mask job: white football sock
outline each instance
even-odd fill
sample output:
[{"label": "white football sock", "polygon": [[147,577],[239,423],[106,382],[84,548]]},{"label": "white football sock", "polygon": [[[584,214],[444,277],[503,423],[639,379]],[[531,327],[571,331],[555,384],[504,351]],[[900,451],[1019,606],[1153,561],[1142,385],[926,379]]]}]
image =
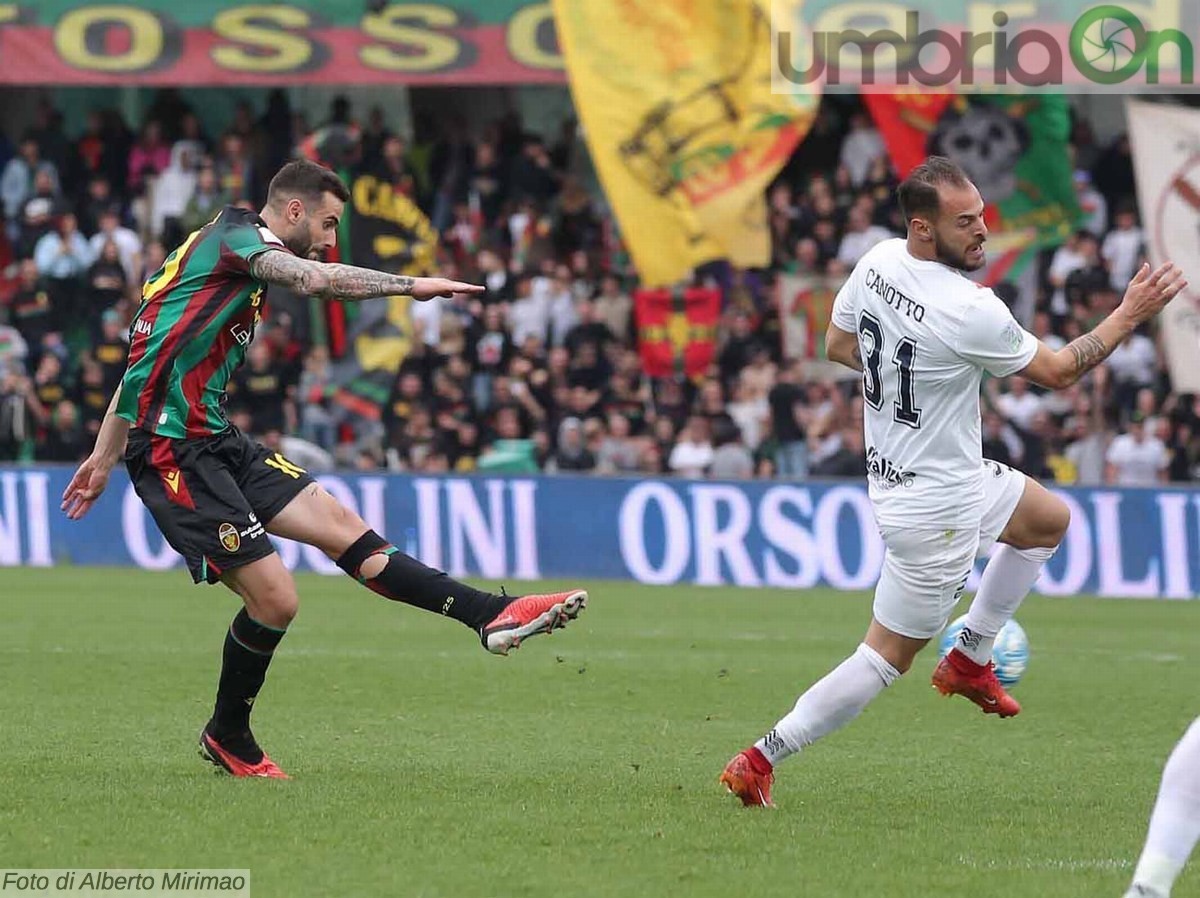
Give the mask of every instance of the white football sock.
[{"label": "white football sock", "polygon": [[1151,818],[1146,843],[1136,868],[1131,891],[1135,894],[1140,887],[1164,898],[1169,898],[1174,883],[1200,838],[1200,717],[1192,724],[1173,750],[1164,767],[1160,788]]},{"label": "white football sock", "polygon": [[1056,551],[1052,548],[1017,549],[1002,544],[989,560],[982,575],[979,588],[968,610],[965,624],[956,641],[955,647],[978,664],[985,665],[991,658],[996,636],[1016,611],[1037,580],[1043,566]]},{"label": "white football sock", "polygon": [[881,691],[899,677],[900,673],[876,651],[865,644],[860,644],[855,652],[822,679],[809,688],[797,701],[793,710],[778,722],[774,728],[754,745],[773,765],[849,722]]}]

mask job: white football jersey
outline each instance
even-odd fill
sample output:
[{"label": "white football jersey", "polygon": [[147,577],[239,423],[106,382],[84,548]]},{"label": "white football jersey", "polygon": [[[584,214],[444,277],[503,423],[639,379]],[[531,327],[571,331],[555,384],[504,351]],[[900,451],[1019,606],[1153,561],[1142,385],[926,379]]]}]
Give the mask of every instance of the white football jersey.
[{"label": "white football jersey", "polygon": [[1003,377],[1025,369],[1037,352],[1038,339],[1021,327],[993,290],[976,284],[954,268],[910,256],[904,239],[892,239],[876,245],[863,256],[836,297],[831,318],[837,328],[856,334],[864,366],[863,387],[869,493],[880,525],[933,529],[970,527],[978,524],[982,507],[982,462],[979,394],[983,371]]}]

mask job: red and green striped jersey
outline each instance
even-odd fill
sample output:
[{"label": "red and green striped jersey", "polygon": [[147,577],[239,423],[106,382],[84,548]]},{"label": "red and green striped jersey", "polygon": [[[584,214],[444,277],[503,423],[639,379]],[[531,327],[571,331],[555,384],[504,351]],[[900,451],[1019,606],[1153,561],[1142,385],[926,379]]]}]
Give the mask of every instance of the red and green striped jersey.
[{"label": "red and green striped jersey", "polygon": [[192,438],[217,434],[229,426],[224,412],[225,390],[231,374],[242,362],[260,316],[265,285],[251,277],[249,261],[262,252],[285,247],[255,212],[227,206],[213,221],[193,233],[167,257],[163,265],[144,285],[141,305],[131,325],[129,358],[116,414],[140,428],[173,439]]}]

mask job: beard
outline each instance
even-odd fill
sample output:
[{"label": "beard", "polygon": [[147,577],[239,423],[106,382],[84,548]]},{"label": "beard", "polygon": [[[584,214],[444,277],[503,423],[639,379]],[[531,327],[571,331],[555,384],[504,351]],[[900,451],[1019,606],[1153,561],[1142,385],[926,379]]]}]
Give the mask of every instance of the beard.
[{"label": "beard", "polygon": [[[971,272],[976,271],[984,267],[986,263],[986,254],[981,252],[977,259],[968,258],[967,249],[957,250],[951,247],[943,241],[935,231],[935,251],[938,261],[947,266],[965,272]],[[983,242],[981,241],[979,246],[982,251]]]},{"label": "beard", "polygon": [[316,261],[320,261],[323,253],[311,243],[306,235],[300,234],[283,239],[284,246],[297,257]]}]

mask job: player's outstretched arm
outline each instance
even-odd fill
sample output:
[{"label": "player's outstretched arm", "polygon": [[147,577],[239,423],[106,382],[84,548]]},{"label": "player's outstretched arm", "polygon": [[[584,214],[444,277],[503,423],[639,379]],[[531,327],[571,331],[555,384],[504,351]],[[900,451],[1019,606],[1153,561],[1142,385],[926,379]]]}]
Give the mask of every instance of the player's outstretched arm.
[{"label": "player's outstretched arm", "polygon": [[457,293],[483,294],[485,287],[441,278],[429,278],[390,274],[365,268],[335,263],[324,263],[302,258],[280,250],[272,250],[256,255],[250,264],[251,274],[259,281],[286,287],[298,293],[319,296],[326,299],[357,300],[390,296],[408,295],[418,300],[427,300],[437,297],[450,297]]},{"label": "player's outstretched arm", "polygon": [[842,364],[858,372],[863,372],[863,364],[856,334],[844,330],[831,323],[827,329],[826,340],[826,355],[829,360]]},{"label": "player's outstretched arm", "polygon": [[111,401],[102,423],[91,455],[80,465],[63,494],[61,508],[71,520],[77,520],[87,513],[106,487],[111,470],[124,453],[130,423],[116,414],[121,389],[119,385]]},{"label": "player's outstretched arm", "polygon": [[1181,270],[1169,261],[1151,271],[1148,264],[1142,266],[1131,281],[1120,305],[1092,331],[1078,338],[1059,351],[1054,351],[1043,343],[1029,365],[1019,373],[1036,384],[1053,389],[1062,389],[1071,385],[1102,362],[1139,326],[1156,315],[1188,285]]}]

